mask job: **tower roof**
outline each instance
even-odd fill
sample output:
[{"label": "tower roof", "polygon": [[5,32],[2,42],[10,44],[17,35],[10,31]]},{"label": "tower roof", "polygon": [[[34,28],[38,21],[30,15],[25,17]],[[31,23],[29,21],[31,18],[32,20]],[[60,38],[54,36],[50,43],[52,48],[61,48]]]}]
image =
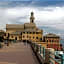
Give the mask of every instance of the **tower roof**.
[{"label": "tower roof", "polygon": [[34,15],[34,14],[35,13],[31,12],[30,21],[30,23],[34,23],[34,18],[35,20]]},{"label": "tower roof", "polygon": [[31,14],[34,14],[34,12],[31,12]]},{"label": "tower roof", "polygon": [[35,15],[34,14],[34,12],[31,12],[31,16]]}]

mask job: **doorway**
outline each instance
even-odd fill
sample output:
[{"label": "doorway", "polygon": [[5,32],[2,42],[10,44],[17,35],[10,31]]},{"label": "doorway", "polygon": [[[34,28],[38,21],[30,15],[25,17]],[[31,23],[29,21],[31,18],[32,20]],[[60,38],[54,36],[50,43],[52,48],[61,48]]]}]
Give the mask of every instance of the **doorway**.
[{"label": "doorway", "polygon": [[15,40],[17,40],[17,37],[15,37]]}]

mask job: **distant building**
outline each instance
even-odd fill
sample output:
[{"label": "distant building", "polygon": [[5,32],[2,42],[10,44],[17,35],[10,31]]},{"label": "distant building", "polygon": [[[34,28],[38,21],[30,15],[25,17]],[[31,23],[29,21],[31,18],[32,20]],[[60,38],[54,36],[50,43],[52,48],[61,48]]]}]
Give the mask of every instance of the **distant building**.
[{"label": "distant building", "polygon": [[59,43],[60,41],[60,37],[58,35],[51,33],[45,35],[43,40],[48,43]]},{"label": "distant building", "polygon": [[30,23],[26,23],[22,25],[23,24],[6,24],[6,33],[9,34],[9,39],[14,40],[30,40],[34,42],[38,42],[42,41],[42,35],[43,31],[36,27],[36,24],[34,22],[35,17],[34,19],[34,14],[35,13],[31,12],[30,21]]},{"label": "distant building", "polygon": [[43,41],[47,43],[47,48],[54,48],[56,50],[61,50],[60,37],[57,35],[52,33],[48,33],[50,34],[45,35],[43,39]]}]

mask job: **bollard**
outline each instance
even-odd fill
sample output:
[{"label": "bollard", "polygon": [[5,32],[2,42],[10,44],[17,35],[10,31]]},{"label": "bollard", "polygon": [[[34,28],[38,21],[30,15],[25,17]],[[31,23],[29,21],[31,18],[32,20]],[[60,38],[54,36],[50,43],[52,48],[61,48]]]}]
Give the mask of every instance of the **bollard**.
[{"label": "bollard", "polygon": [[61,57],[61,64],[64,64],[64,54],[62,54]]},{"label": "bollard", "polygon": [[41,44],[40,46],[40,55],[41,53]]}]

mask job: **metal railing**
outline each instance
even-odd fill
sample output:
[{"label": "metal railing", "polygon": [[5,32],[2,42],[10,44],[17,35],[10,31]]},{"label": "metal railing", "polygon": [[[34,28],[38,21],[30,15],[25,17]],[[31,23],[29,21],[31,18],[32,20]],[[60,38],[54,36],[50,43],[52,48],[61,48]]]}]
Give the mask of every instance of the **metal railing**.
[{"label": "metal railing", "polygon": [[[49,57],[57,63],[60,64],[64,64],[64,54],[59,55],[59,54],[56,55],[51,52],[49,53],[51,54],[58,58],[59,59],[54,58],[51,56]],[[49,62],[52,63],[52,61]]]},{"label": "metal railing", "polygon": [[[59,54],[55,55],[55,54],[49,51],[49,62],[50,64],[56,64],[51,61],[51,60],[53,60],[54,62],[57,62],[58,64],[64,64],[64,54],[59,55]],[[43,59],[45,60],[45,59],[48,59],[45,57],[46,56],[46,49],[41,45],[36,43],[31,43],[31,46],[37,54],[38,53],[42,56]],[[58,57],[59,59],[56,59],[55,57]],[[55,56],[53,57],[53,56]],[[50,60],[50,59],[52,59]],[[53,56],[52,55],[53,55]]]}]

